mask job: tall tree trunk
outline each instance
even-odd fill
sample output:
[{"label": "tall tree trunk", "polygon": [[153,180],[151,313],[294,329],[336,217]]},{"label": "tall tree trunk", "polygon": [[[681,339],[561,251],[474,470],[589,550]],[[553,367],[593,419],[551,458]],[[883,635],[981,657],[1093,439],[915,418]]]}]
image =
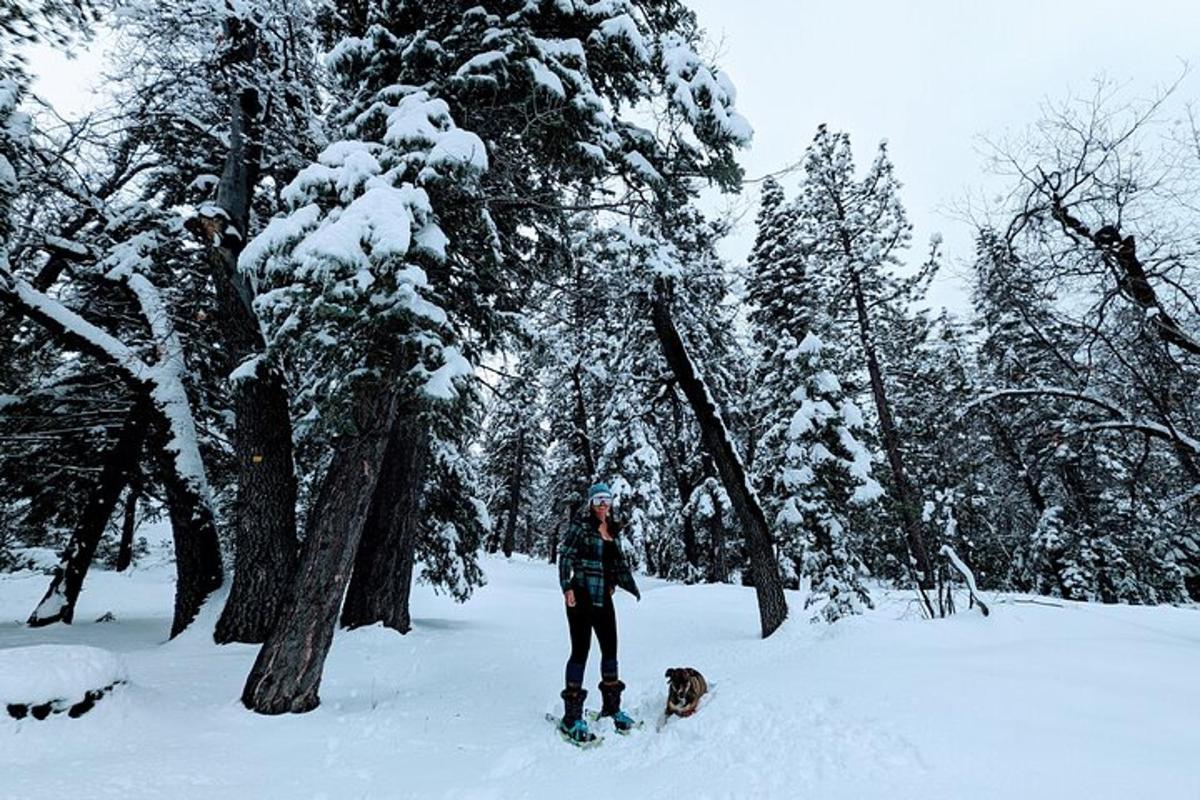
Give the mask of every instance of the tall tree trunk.
[{"label": "tall tree trunk", "polygon": [[420,523],[420,509],[430,456],[430,437],[428,429],[419,413],[397,417],[388,442],[381,471],[356,557],[354,569],[342,610],[341,625],[353,628],[380,623],[404,635],[411,629],[410,600],[416,545]]},{"label": "tall tree trunk", "polygon": [[221,586],[223,579],[222,562],[216,521],[208,498],[202,497],[196,487],[183,476],[176,463],[177,453],[170,445],[166,416],[158,414],[160,418],[150,428],[152,450],[165,493],[175,552],[176,574],[175,605],[170,637],[174,638],[190,625],[210,594]]},{"label": "tall tree trunk", "polygon": [[548,554],[548,562],[552,564],[557,563],[558,549],[563,522],[561,518],[554,526],[549,543]]},{"label": "tall tree trunk", "polygon": [[281,376],[275,367],[262,367],[258,377],[237,382],[234,388],[235,431],[234,439],[238,462],[238,480],[235,510],[235,570],[230,594],[213,635],[216,642],[263,642],[275,623],[295,576],[298,559],[295,512],[297,489],[293,463],[292,436],[287,397]]},{"label": "tall tree trunk", "polygon": [[873,397],[880,420],[881,435],[887,456],[905,530],[907,548],[916,567],[918,593],[931,617],[933,608],[925,591],[935,587],[935,574],[927,549],[923,532],[919,497],[908,479],[899,438],[891,411],[876,350],[868,309],[858,273],[851,268],[850,276],[859,325],[860,337],[866,359]]},{"label": "tall tree trunk", "polygon": [[664,278],[657,278],[651,298],[653,323],[666,360],[697,418],[703,444],[711,457],[746,535],[750,561],[750,573],[757,595],[763,639],[769,636],[784,622],[788,611],[781,577],[765,515],[719,411],[674,324],[670,309],[668,287]]},{"label": "tall tree trunk", "polygon": [[312,509],[298,575],[275,627],[271,630],[250,672],[241,697],[244,706],[262,714],[303,713],[319,706],[319,689],[324,662],[331,644],[338,614],[375,492],[398,405],[398,396],[388,380],[378,386],[360,387],[353,407],[353,432],[340,435],[334,443],[334,453]]},{"label": "tall tree trunk", "polygon": [[714,494],[710,492],[714,512],[710,519],[711,560],[712,578],[714,582],[725,583],[729,581],[730,572],[726,550],[726,534],[719,503]]},{"label": "tall tree trunk", "polygon": [[[676,482],[676,488],[680,496],[680,504],[686,506],[698,484],[686,471],[686,456],[683,446],[685,439],[683,425],[681,404],[678,395],[673,387],[668,387],[671,408],[674,439],[666,448],[669,464]],[[685,558],[691,570],[696,571],[699,566],[699,551],[694,521],[691,514],[683,516],[681,523]]]},{"label": "tall tree trunk", "polygon": [[505,530],[502,549],[506,558],[511,557],[515,546],[515,534],[517,519],[519,515],[520,503],[525,465],[525,432],[522,428],[518,433],[517,448],[514,460],[512,475],[510,476],[508,506]]},{"label": "tall tree trunk", "polygon": [[[234,439],[238,468],[235,514],[235,567],[231,591],[214,633],[216,642],[263,642],[274,624],[294,578],[298,555],[295,509],[297,490],[294,471],[292,431],[286,390],[281,372],[273,365],[260,361],[240,370],[233,387]],[[261,168],[260,120],[262,109],[257,89],[239,72],[254,64],[259,42],[258,28],[250,20],[228,14],[224,23],[229,91],[229,145],[215,203],[219,213],[198,216],[196,226],[209,249],[208,263],[222,322],[214,327],[233,368],[265,350],[253,304],[253,290],[236,264],[249,234],[250,205]]]},{"label": "tall tree trunk", "polygon": [[137,508],[142,492],[141,480],[135,464],[134,473],[131,477],[127,494],[122,523],[122,530],[118,553],[115,566],[116,572],[123,572],[131,565],[133,554],[133,541],[136,528],[136,518]]},{"label": "tall tree trunk", "polygon": [[101,538],[114,511],[122,491],[129,482],[138,460],[145,432],[145,406],[137,402],[127,414],[116,443],[105,456],[101,473],[87,500],[75,529],[45,595],[28,620],[30,627],[42,627],[58,622],[72,624],[77,599]]},{"label": "tall tree trunk", "polygon": [[588,416],[581,375],[582,369],[582,363],[577,361],[573,367],[571,374],[575,404],[574,419],[578,452],[588,472],[587,480],[592,481],[596,476],[596,463],[588,425]]}]

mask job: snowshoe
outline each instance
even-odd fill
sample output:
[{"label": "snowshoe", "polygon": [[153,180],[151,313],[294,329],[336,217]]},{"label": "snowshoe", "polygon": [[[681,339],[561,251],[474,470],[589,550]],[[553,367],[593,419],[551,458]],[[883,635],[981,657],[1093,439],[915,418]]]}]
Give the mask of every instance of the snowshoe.
[{"label": "snowshoe", "polygon": [[[618,710],[615,714],[604,715],[610,717],[613,721],[614,728],[618,734],[626,735],[635,730],[641,730],[644,726],[644,721],[640,720],[635,720],[622,710]],[[586,715],[590,721],[596,722],[603,718],[600,712],[593,710],[587,710]]]},{"label": "snowshoe", "polygon": [[603,742],[603,737],[598,736],[588,730],[587,725],[582,719],[576,721],[571,727],[566,727],[561,719],[550,713],[546,713],[545,717],[548,722],[554,724],[561,738],[566,742],[582,749],[588,749],[599,745]]}]

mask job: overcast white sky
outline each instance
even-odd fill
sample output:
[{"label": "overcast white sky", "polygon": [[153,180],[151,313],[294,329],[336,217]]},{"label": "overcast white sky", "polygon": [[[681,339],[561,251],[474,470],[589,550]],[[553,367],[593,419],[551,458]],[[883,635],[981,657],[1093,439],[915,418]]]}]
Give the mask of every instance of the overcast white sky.
[{"label": "overcast white sky", "polygon": [[[1103,73],[1141,96],[1178,78],[1185,60],[1198,69],[1180,86],[1180,97],[1196,97],[1200,88],[1200,0],[696,0],[690,0],[712,38],[722,43],[723,65],[738,87],[740,108],[756,129],[755,143],[742,161],[753,178],[798,160],[820,122],[851,133],[860,165],[868,163],[879,140],[886,138],[904,188],[903,196],[915,227],[914,258],[923,257],[931,232],[943,232],[950,258],[969,259],[972,239],[968,226],[952,217],[950,207],[985,181],[979,136],[1018,132],[1037,117],[1041,101],[1089,91],[1092,79]],[[967,298],[965,288],[950,274],[935,287],[935,302],[958,306]],[[750,218],[727,249],[732,257],[743,257],[754,237]]]},{"label": "overcast white sky", "polygon": [[[1042,100],[1063,98],[1069,91],[1084,92],[1099,73],[1128,84],[1130,93],[1146,94],[1178,77],[1185,60],[1199,68],[1180,87],[1181,98],[1197,97],[1200,86],[1200,0],[689,0],[712,37],[721,42],[722,64],[739,88],[739,105],[756,129],[755,146],[743,156],[749,177],[757,177],[798,160],[820,122],[852,133],[861,164],[867,162],[879,140],[886,138],[904,186],[904,198],[916,228],[914,258],[922,257],[931,232],[943,232],[951,260],[970,257],[970,229],[951,215],[950,207],[985,180],[978,136],[1020,130],[1035,119]],[[31,65],[45,77],[38,89],[71,108],[82,107],[101,63],[97,53],[84,53],[74,63],[40,50]],[[725,249],[730,258],[743,259],[753,237],[751,215]],[[961,306],[966,291],[949,275],[936,289],[935,302]]]}]

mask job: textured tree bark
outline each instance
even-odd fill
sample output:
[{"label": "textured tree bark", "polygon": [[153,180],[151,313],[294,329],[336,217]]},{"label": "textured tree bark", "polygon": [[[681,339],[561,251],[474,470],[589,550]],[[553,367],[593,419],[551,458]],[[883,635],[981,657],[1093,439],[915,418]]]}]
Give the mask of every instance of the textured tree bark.
[{"label": "textured tree bark", "polygon": [[651,299],[653,323],[666,360],[685,395],[700,427],[702,440],[715,465],[745,532],[750,560],[750,573],[757,595],[763,639],[769,636],[785,621],[788,609],[773,544],[764,513],[718,410],[681,337],[674,324],[669,303],[668,287],[664,279],[657,278]]},{"label": "textured tree bark", "polygon": [[[274,365],[259,362],[233,383],[233,403],[235,418],[234,444],[238,462],[238,484],[234,518],[235,540],[235,569],[230,594],[214,632],[215,642],[263,642],[276,619],[295,574],[298,552],[295,511],[297,489],[294,471],[292,433],[287,393],[281,373]],[[225,18],[224,31],[228,48],[224,62],[229,69],[229,145],[216,199],[220,214],[198,217],[193,226],[208,246],[208,265],[215,289],[221,324],[213,326],[233,367],[265,350],[253,304],[253,290],[236,264],[248,236],[250,204],[261,171],[260,116],[262,111],[257,89],[240,81],[237,70],[252,64],[257,54],[258,32],[253,22],[230,15]]]},{"label": "textured tree bark", "polygon": [[230,594],[213,634],[216,642],[263,642],[275,623],[295,576],[298,555],[295,510],[297,490],[293,464],[292,435],[286,391],[277,369],[264,367],[265,375],[238,382],[233,391],[236,426],[234,438],[238,461],[238,484],[235,508],[235,570]]},{"label": "textured tree bark", "polygon": [[398,397],[387,381],[381,386],[360,388],[353,412],[354,431],[339,436],[334,445],[334,455],[321,484],[311,515],[297,579],[276,623],[262,647],[245,684],[241,700],[247,708],[262,714],[303,713],[319,706],[319,689],[324,662],[331,644],[339,610],[378,483],[380,469],[397,411]]},{"label": "textured tree bark", "polygon": [[357,554],[353,573],[342,610],[341,624],[348,629],[380,623],[403,634],[411,630],[410,599],[415,556],[415,548],[420,522],[420,509],[430,454],[429,430],[418,414],[397,417],[389,438],[380,475]]},{"label": "textured tree bark", "polygon": [[58,622],[72,624],[77,599],[103,533],[114,512],[121,493],[129,482],[138,460],[145,432],[144,415],[146,406],[136,403],[127,415],[115,444],[105,456],[100,476],[89,496],[73,534],[43,598],[28,620],[30,627],[42,627]]},{"label": "textured tree bark", "polygon": [[873,397],[880,420],[881,435],[895,486],[909,552],[916,566],[918,593],[929,615],[933,616],[933,608],[925,591],[935,587],[934,569],[927,550],[922,526],[919,498],[907,476],[899,436],[894,423],[877,355],[865,298],[858,274],[852,269],[850,275],[859,326],[861,342],[865,353]]}]

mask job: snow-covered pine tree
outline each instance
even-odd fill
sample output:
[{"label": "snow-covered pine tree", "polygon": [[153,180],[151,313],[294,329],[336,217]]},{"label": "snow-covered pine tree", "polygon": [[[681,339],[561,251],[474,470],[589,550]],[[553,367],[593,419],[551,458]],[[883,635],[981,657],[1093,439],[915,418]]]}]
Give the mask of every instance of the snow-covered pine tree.
[{"label": "snow-covered pine tree", "polygon": [[696,487],[681,513],[687,519],[691,519],[696,529],[696,545],[701,553],[701,563],[707,566],[705,578],[708,582],[736,582],[740,577],[741,565],[746,561],[737,527],[736,516],[728,496],[717,477],[708,476]]},{"label": "snow-covered pine tree", "polygon": [[814,608],[812,620],[834,621],[873,606],[863,580],[866,571],[858,554],[859,542],[847,512],[847,506],[875,501],[882,495],[882,488],[871,476],[872,453],[855,437],[864,424],[861,412],[844,391],[838,378],[825,368],[820,337],[810,332],[790,353],[797,367],[790,372],[799,379],[789,399],[793,411],[786,434],[788,442],[775,483],[784,494],[775,522],[783,543],[780,554],[786,572],[794,582],[803,574],[812,584],[805,608]]},{"label": "snow-covered pine tree", "polygon": [[[981,230],[976,240],[974,310],[982,338],[978,351],[982,393],[1001,388],[1026,388],[1047,385],[1075,385],[1080,379],[1080,368],[1074,358],[1075,338],[1053,315],[1054,298],[1032,264],[1021,261],[1011,244],[991,229]],[[995,539],[1009,543],[1005,549],[1013,555],[983,571],[995,574],[1000,567],[1008,570],[1015,587],[1028,589],[1044,580],[1022,571],[1040,572],[1033,562],[1045,565],[1057,563],[1060,537],[1057,533],[1061,509],[1053,505],[1053,442],[1060,440],[1055,423],[1064,405],[1060,401],[1032,404],[1015,399],[1002,399],[972,407],[988,434],[992,452],[990,460],[991,483],[1005,512],[991,516]],[[1024,554],[1027,546],[1036,553]]]},{"label": "snow-covered pine tree", "polygon": [[485,425],[483,447],[489,514],[496,523],[486,546],[489,552],[503,551],[507,557],[515,551],[528,552],[517,547],[518,528],[535,501],[532,493],[542,467],[541,460],[546,444],[541,424],[539,391],[530,368],[522,363],[514,374],[506,377],[497,384]]},{"label": "snow-covered pine tree", "polygon": [[[304,364],[311,408],[337,437],[312,511],[295,599],[262,650],[243,693],[245,705],[263,712],[305,711],[317,705],[320,674],[341,590],[359,542],[394,419],[413,403],[432,408],[472,390],[464,381],[481,349],[496,345],[511,287],[524,285],[503,270],[536,238],[556,231],[562,199],[607,174],[621,174],[637,187],[655,183],[667,168],[726,179],[735,173],[731,145],[748,131],[730,108],[731,88],[696,57],[694,18],[678,3],[532,4],[512,1],[465,8],[455,3],[382,3],[330,10],[326,29],[334,48],[329,64],[340,83],[337,140],[284,191],[292,212],[274,221],[241,257],[267,290],[257,301],[274,351]],[[667,147],[619,115],[655,95],[680,112],[699,144]],[[559,111],[548,114],[529,114],[546,101]]]},{"label": "snow-covered pine tree", "polygon": [[547,465],[549,494],[539,502],[556,521],[553,527],[565,534],[562,521],[580,509],[588,484],[598,477],[597,458],[604,446],[601,424],[603,408],[617,388],[613,381],[614,354],[626,316],[619,277],[614,271],[614,239],[598,224],[593,214],[581,212],[563,217],[561,234],[552,240],[559,246],[542,261],[547,276],[533,296],[527,326],[532,335],[528,357],[537,370],[537,381],[541,389],[540,405],[548,430],[554,456]]},{"label": "snow-covered pine tree", "polygon": [[[671,238],[686,268],[674,281],[676,304],[673,317],[691,349],[703,363],[703,374],[711,396],[719,403],[722,419],[731,438],[750,463],[753,446],[753,427],[756,417],[747,400],[751,395],[753,359],[742,336],[741,299],[731,291],[739,279],[717,253],[717,243],[730,232],[725,221],[705,221],[692,207],[681,210]],[[685,506],[700,484],[719,474],[712,456],[707,450],[695,415],[687,413],[687,400],[672,369],[666,393],[655,399],[661,416],[667,417],[660,425],[673,478],[675,501],[683,505],[681,530],[690,578],[698,580],[707,573],[728,571],[707,562],[701,540],[696,521],[688,518]],[[746,529],[742,522],[731,520],[720,534],[724,548],[746,555]],[[713,496],[718,507],[731,508],[728,490]],[[736,565],[743,576],[750,574],[745,558]]]},{"label": "snow-covered pine tree", "polygon": [[[695,420],[703,447],[722,483],[733,506],[744,536],[748,565],[745,575],[756,589],[762,637],[768,637],[781,625],[787,614],[786,600],[767,520],[729,424],[725,420],[720,398],[713,392],[705,372],[698,367],[693,348],[676,322],[673,300],[690,271],[681,257],[691,245],[686,238],[677,243],[666,232],[676,228],[660,219],[630,239],[654,279],[648,294],[651,319],[664,357],[677,387],[686,398]],[[687,219],[686,209],[681,217]]]},{"label": "snow-covered pine tree", "polygon": [[801,189],[796,201],[799,214],[800,240],[804,242],[809,272],[828,276],[835,282],[833,316],[856,328],[856,340],[867,372],[882,445],[887,457],[889,498],[899,517],[908,552],[913,578],[928,613],[934,612],[925,592],[934,586],[934,572],[921,515],[922,504],[919,487],[913,484],[905,462],[904,445],[895,424],[878,338],[877,305],[882,302],[903,303],[927,278],[925,271],[901,280],[894,271],[911,237],[911,229],[898,195],[899,185],[884,145],[861,180],[856,174],[849,136],[820,127],[806,154]]},{"label": "snow-covered pine tree", "polygon": [[[796,488],[784,484],[785,467],[791,445],[790,431],[797,405],[792,396],[813,376],[809,365],[799,355],[800,344],[811,334],[828,338],[836,335],[827,323],[820,276],[806,272],[806,254],[799,236],[798,208],[787,200],[783,188],[772,177],[763,182],[755,243],[748,260],[747,296],[751,303],[749,316],[755,353],[754,379],[750,400],[752,424],[749,453],[756,486],[780,547],[781,564],[790,587],[796,588],[807,534],[798,524],[781,531],[778,525],[782,509]],[[844,505],[850,498],[842,497],[832,501]],[[799,536],[799,541],[787,541],[786,536]]]},{"label": "snow-covered pine tree", "polygon": [[[439,591],[444,591],[461,603],[467,600],[475,589],[486,582],[477,558],[486,540],[496,525],[479,490],[481,482],[476,465],[467,452],[467,447],[481,425],[482,410],[476,396],[465,393],[456,401],[458,414],[431,415],[431,454],[420,507],[421,522],[415,544],[415,558],[420,567],[419,578]],[[402,607],[407,614],[408,605],[406,601]]]},{"label": "snow-covered pine tree", "polygon": [[[979,585],[995,588],[1005,579],[1008,550],[997,536],[996,510],[1005,503],[987,468],[994,458],[985,421],[977,414],[965,411],[980,392],[977,363],[969,329],[946,311],[931,319],[927,312],[885,307],[878,308],[880,340],[889,368],[887,378],[897,429],[905,442],[907,462],[913,481],[923,489],[922,519],[940,545],[949,545],[962,562],[972,570]],[[886,545],[887,536],[876,537],[880,545],[867,559],[876,576],[902,581],[902,551]],[[953,611],[952,589],[962,581],[951,561],[937,557],[935,566],[938,578],[938,613],[943,614]]]},{"label": "snow-covered pine tree", "polygon": [[[699,543],[690,497],[713,470],[694,417],[664,356],[658,336],[650,322],[651,306],[645,290],[644,260],[653,241],[620,224],[596,231],[587,263],[603,281],[607,324],[611,329],[607,342],[597,352],[593,368],[602,367],[606,379],[600,383],[602,410],[597,430],[602,445],[596,473],[612,482],[618,498],[617,510],[626,520],[631,553],[650,574],[699,581],[712,572]],[[676,319],[689,343],[704,355],[706,379],[713,395],[720,399],[732,436],[741,436],[745,414],[731,401],[743,395],[745,358],[741,344],[735,337],[727,285],[729,272],[714,250],[722,226],[707,222],[691,208],[678,214],[671,247],[690,268],[679,274],[676,289],[680,297]],[[735,525],[726,538],[735,542],[740,532]],[[613,327],[612,319],[626,321]]]}]

